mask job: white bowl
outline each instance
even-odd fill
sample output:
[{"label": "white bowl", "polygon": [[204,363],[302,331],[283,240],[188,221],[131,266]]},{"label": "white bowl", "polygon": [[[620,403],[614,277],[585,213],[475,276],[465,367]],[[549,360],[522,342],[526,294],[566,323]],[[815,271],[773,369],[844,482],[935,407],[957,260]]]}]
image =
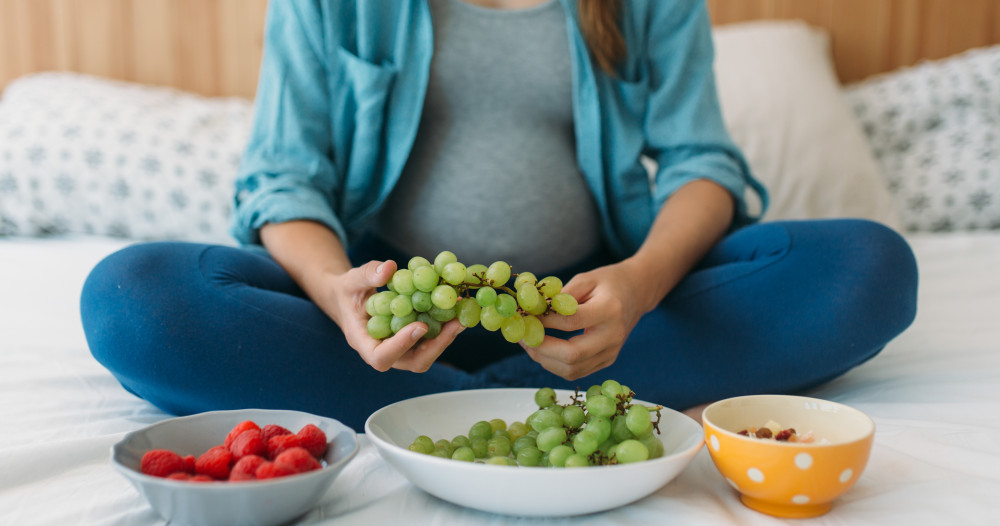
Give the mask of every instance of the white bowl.
[{"label": "white bowl", "polygon": [[[112,463],[136,488],[147,500],[155,511],[172,524],[229,525],[268,525],[281,524],[305,513],[316,506],[347,462],[359,449],[356,432],[336,420],[296,411],[250,409],[209,412],[165,420],[129,434],[112,447]],[[150,449],[163,448],[172,450],[182,455],[198,455],[223,442],[228,432],[237,424],[250,419],[262,427],[268,424],[280,425],[294,432],[310,422],[323,430],[329,440],[322,469],[275,479],[234,482],[187,482],[146,475],[139,471],[142,455]]]},{"label": "white bowl", "polygon": [[[522,516],[567,516],[591,513],[615,508],[638,500],[656,491],[678,475],[701,449],[703,442],[701,427],[696,421],[678,412],[663,408],[659,425],[664,451],[663,457],[637,463],[579,468],[532,468],[501,466],[444,459],[410,451],[408,447],[417,436],[426,435],[435,440],[468,434],[469,429],[476,421],[503,418],[506,422],[523,421],[537,409],[534,400],[535,388],[457,391],[423,396],[392,404],[373,413],[366,422],[365,431],[382,456],[416,486],[433,495],[453,503],[489,512]],[[556,390],[558,403],[568,403],[572,391]],[[636,400],[645,405],[656,405]]]}]

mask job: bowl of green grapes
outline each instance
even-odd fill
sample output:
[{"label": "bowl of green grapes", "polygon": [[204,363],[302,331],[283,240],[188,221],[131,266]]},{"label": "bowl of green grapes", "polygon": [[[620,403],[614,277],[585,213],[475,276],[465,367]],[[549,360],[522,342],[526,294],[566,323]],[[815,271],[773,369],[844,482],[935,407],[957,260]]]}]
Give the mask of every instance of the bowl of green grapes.
[{"label": "bowl of green grapes", "polygon": [[563,517],[599,512],[623,506],[654,493],[680,474],[703,446],[701,425],[682,413],[639,400],[629,388],[612,379],[583,391],[554,390],[548,387],[468,390],[433,394],[397,402],[374,412],[365,423],[365,432],[384,459],[418,487],[436,497],[468,508],[508,515],[538,517]]}]

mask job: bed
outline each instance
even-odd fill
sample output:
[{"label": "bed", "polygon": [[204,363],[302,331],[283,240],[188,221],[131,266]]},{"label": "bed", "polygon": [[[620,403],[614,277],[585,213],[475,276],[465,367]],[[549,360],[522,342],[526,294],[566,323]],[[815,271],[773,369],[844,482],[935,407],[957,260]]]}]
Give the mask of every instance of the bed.
[{"label": "bed", "polygon": [[[916,252],[920,273],[918,313],[914,324],[873,359],[830,383],[803,393],[856,407],[874,418],[877,430],[870,463],[856,486],[827,515],[802,521],[809,524],[996,524],[1000,480],[1000,242],[1000,2],[879,1],[858,2],[712,0],[720,97],[729,127],[755,169],[773,191],[774,208],[766,219],[854,216],[879,220],[901,231]],[[167,238],[232,243],[225,233],[232,173],[250,116],[253,75],[241,68],[258,60],[259,31],[223,29],[194,65],[184,60],[189,48],[156,44],[209,33],[229,9],[255,29],[265,2],[128,2],[66,2],[1,0],[0,11],[0,163],[0,507],[0,524],[148,525],[164,523],[109,462],[110,447],[126,433],[171,416],[126,392],[88,353],[78,316],[79,291],[89,269],[107,254],[138,240]],[[361,435],[361,449],[320,504],[295,524],[777,524],[783,521],[746,509],[703,450],[679,477],[649,497],[622,508],[588,516],[542,520],[487,514],[449,504],[412,487]],[[58,50],[98,26],[108,29],[104,39],[68,54]],[[141,32],[145,8],[171,20],[156,35]],[[82,29],[54,39],[52,29],[73,25],[75,5]],[[54,45],[30,54],[19,43],[48,41]],[[124,57],[121,46],[141,39]],[[697,419],[700,407],[685,411]]]}]

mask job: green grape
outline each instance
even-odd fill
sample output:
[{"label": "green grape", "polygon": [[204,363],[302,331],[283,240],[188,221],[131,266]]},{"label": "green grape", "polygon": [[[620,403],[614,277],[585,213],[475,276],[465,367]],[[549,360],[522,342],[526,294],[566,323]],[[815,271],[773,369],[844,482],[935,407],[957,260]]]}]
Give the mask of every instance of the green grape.
[{"label": "green grape", "polygon": [[479,421],[472,425],[467,436],[471,439],[479,438],[488,439],[492,436],[493,428],[489,421]]},{"label": "green grape", "polygon": [[481,309],[480,322],[483,328],[492,332],[499,329],[504,319],[504,317],[498,313],[495,306],[492,305]]},{"label": "green grape", "polygon": [[538,281],[536,277],[533,273],[529,272],[520,272],[515,279],[514,284],[515,290],[520,289],[524,284],[533,285]]},{"label": "green grape", "polygon": [[563,285],[562,281],[557,277],[553,276],[549,276],[544,278],[538,283],[538,287],[541,293],[544,297],[551,298],[561,292]]},{"label": "green grape", "polygon": [[658,458],[664,455],[664,448],[660,439],[655,434],[651,433],[648,435],[639,439],[647,448],[649,454],[649,458]]},{"label": "green grape", "polygon": [[389,281],[386,285],[387,290],[394,292],[395,292],[395,289],[392,282],[391,277]]},{"label": "green grape", "polygon": [[510,456],[511,448],[511,443],[508,438],[501,436],[494,436],[488,439],[487,444],[488,456],[493,457],[499,456],[504,457]]},{"label": "green grape", "polygon": [[538,290],[533,286],[526,286],[517,290],[517,303],[522,309],[529,310],[538,306],[539,302],[543,301],[542,297]]},{"label": "green grape", "polygon": [[562,427],[562,419],[561,415],[551,410],[551,408],[544,408],[534,412],[528,418],[526,423],[534,430],[540,433],[545,429],[552,427]]},{"label": "green grape", "polygon": [[513,442],[513,440],[510,435],[508,431],[505,429],[498,429],[493,432],[492,436],[495,437],[503,437],[508,439],[508,441]]},{"label": "green grape", "polygon": [[448,451],[449,455],[453,450],[454,448],[449,440],[443,439],[438,439],[434,444],[435,448],[439,448]]},{"label": "green grape", "polygon": [[540,431],[536,440],[537,448],[544,452],[549,452],[556,446],[564,443],[567,439],[566,430],[560,426],[553,426]]},{"label": "green grape", "polygon": [[475,454],[471,447],[467,446],[460,446],[462,447],[455,448],[450,457],[452,460],[456,460],[468,462],[475,462]]},{"label": "green grape", "polygon": [[455,254],[451,252],[446,250],[441,252],[435,257],[433,265],[434,269],[440,275],[443,271],[444,267],[450,263],[457,262],[457,258]]},{"label": "green grape", "polygon": [[400,294],[390,301],[390,308],[392,315],[399,317],[404,317],[413,312],[413,307],[411,301],[410,296]]},{"label": "green grape", "polygon": [[516,460],[506,456],[494,456],[489,458],[484,462],[487,464],[503,466],[517,466]]},{"label": "green grape", "polygon": [[412,271],[413,279],[413,283],[416,290],[427,292],[431,291],[439,284],[439,276],[437,271],[431,266],[422,266]]},{"label": "green grape", "polygon": [[456,286],[464,282],[467,273],[467,269],[465,265],[457,261],[445,265],[441,272],[441,277],[448,283],[454,286]]},{"label": "green grape", "polygon": [[428,454],[432,451],[430,450],[424,450],[420,445],[416,443],[413,443],[408,446],[408,450],[418,453],[423,454]]},{"label": "green grape", "polygon": [[456,312],[460,323],[465,327],[474,327],[479,324],[481,312],[481,308],[476,301],[471,298],[463,298],[456,304]]},{"label": "green grape", "polygon": [[516,454],[517,463],[522,466],[529,467],[536,467],[541,464],[542,456],[542,452],[536,447],[529,446],[520,450]]},{"label": "green grape", "polygon": [[419,313],[416,320],[425,323],[428,327],[428,332],[422,337],[425,339],[432,339],[439,335],[441,331],[441,323],[433,318],[427,313]]},{"label": "green grape", "polygon": [[592,429],[598,433],[599,438],[599,442],[603,442],[609,438],[611,433],[611,422],[609,418],[605,417],[599,417],[590,415],[584,429]]},{"label": "green grape", "polygon": [[416,256],[411,258],[408,262],[407,267],[411,272],[416,270],[417,268],[425,266],[431,266],[431,264],[425,257]]},{"label": "green grape", "polygon": [[477,437],[475,438],[470,438],[470,446],[474,453],[476,458],[486,458],[488,453],[488,443],[487,438]]},{"label": "green grape", "polygon": [[612,419],[612,429],[610,439],[616,442],[621,442],[625,440],[635,438],[634,436],[628,427],[625,418],[620,416]]},{"label": "green grape", "polygon": [[510,423],[507,429],[510,435],[513,440],[517,440],[517,439],[525,436],[529,429],[525,423],[519,421],[515,421]]},{"label": "green grape", "polygon": [[593,396],[601,395],[602,393],[601,389],[601,385],[591,385],[586,392],[586,399],[590,399]]},{"label": "green grape", "polygon": [[622,387],[620,383],[614,380],[609,379],[603,382],[601,386],[601,390],[603,395],[613,400],[617,400],[618,396],[622,393]]},{"label": "green grape", "polygon": [[455,318],[457,314],[457,306],[450,309],[441,309],[435,306],[430,309],[428,313],[431,317],[440,322],[446,322],[451,320]]},{"label": "green grape", "polygon": [[439,448],[435,448],[430,454],[430,455],[446,459],[450,459],[450,453],[443,449]]},{"label": "green grape", "polygon": [[548,452],[548,461],[552,467],[564,467],[566,459],[570,456],[574,454],[574,450],[565,444],[554,447],[551,451]]},{"label": "green grape", "polygon": [[413,309],[418,312],[428,312],[433,306],[430,293],[425,291],[417,290],[410,298]]},{"label": "green grape", "polygon": [[384,339],[392,335],[391,324],[391,316],[387,315],[377,315],[368,319],[366,328],[371,337],[379,340]]},{"label": "green grape", "polygon": [[595,430],[585,429],[575,435],[572,441],[572,445],[573,449],[576,453],[588,456],[595,452],[600,444],[600,437],[599,432]]},{"label": "green grape", "polygon": [[578,306],[576,298],[566,293],[558,293],[551,298],[551,305],[552,309],[559,314],[568,316],[576,313]]},{"label": "green grape", "polygon": [[392,314],[391,307],[391,302],[398,294],[392,291],[383,291],[376,293],[376,297],[373,301],[373,307],[377,315],[384,316],[388,316]]},{"label": "green grape", "polygon": [[653,427],[649,411],[645,406],[637,405],[632,405],[627,411],[624,417],[627,426],[630,431],[635,437],[642,438],[652,433]]},{"label": "green grape", "polygon": [[568,457],[565,461],[564,467],[570,468],[571,467],[585,467],[590,466],[590,462],[587,456],[582,455],[578,453],[574,453]]},{"label": "green grape", "polygon": [[548,309],[548,303],[543,300],[537,303],[536,305],[531,308],[525,310],[529,315],[539,316],[546,313]]},{"label": "green grape", "polygon": [[588,397],[584,407],[590,415],[609,418],[614,415],[617,409],[616,403],[609,397],[602,395],[596,395],[598,396]]},{"label": "green grape", "polygon": [[608,438],[598,447],[598,451],[603,455],[607,457],[613,453],[613,449],[618,443],[610,438]]},{"label": "green grape", "polygon": [[617,444],[613,450],[613,457],[620,463],[630,463],[644,461],[649,458],[649,451],[643,443],[634,439],[628,439]]},{"label": "green grape", "polygon": [[561,415],[564,410],[564,406],[557,404],[553,405],[548,408],[547,409],[553,412],[561,417]]},{"label": "green grape", "polygon": [[561,415],[565,427],[572,429],[580,428],[583,424],[585,422],[586,416],[584,409],[575,405],[571,405],[567,407],[566,406]]},{"label": "green grape", "polygon": [[522,449],[526,447],[537,447],[536,440],[532,437],[522,436],[516,439],[515,439],[512,445],[512,450],[515,455]]},{"label": "green grape", "polygon": [[481,307],[485,307],[493,305],[497,302],[498,295],[495,288],[489,287],[481,287],[476,293],[476,301]]},{"label": "green grape", "polygon": [[481,284],[480,278],[485,275],[487,268],[485,265],[480,264],[468,265],[464,283],[472,285],[477,285]]},{"label": "green grape", "polygon": [[490,424],[493,431],[494,432],[501,430],[506,430],[507,426],[505,421],[503,419],[495,418],[489,421]]},{"label": "green grape", "polygon": [[502,261],[498,261],[491,264],[488,268],[485,275],[486,280],[494,287],[500,287],[506,284],[510,277],[511,273],[511,269],[510,265]]},{"label": "green grape", "polygon": [[555,405],[556,399],[555,391],[552,388],[544,387],[537,390],[534,395],[534,403],[540,408],[546,408]]},{"label": "green grape", "polygon": [[520,315],[516,314],[506,318],[502,321],[500,329],[505,340],[511,343],[516,343],[524,337],[525,330],[525,326],[523,318]]},{"label": "green grape", "polygon": [[467,436],[463,435],[458,435],[452,439],[451,443],[454,448],[465,447],[471,446],[471,441]]},{"label": "green grape", "polygon": [[455,289],[449,285],[439,285],[432,290],[431,297],[433,305],[443,309],[451,309],[457,304],[457,293]]},{"label": "green grape", "polygon": [[536,347],[544,341],[545,334],[542,322],[535,316],[529,314],[529,315],[524,316],[525,332],[523,339],[524,343],[530,347]]},{"label": "green grape", "polygon": [[398,332],[411,323],[417,320],[417,315],[414,311],[408,314],[408,315],[401,317],[393,315],[390,321],[390,328],[393,334]]},{"label": "green grape", "polygon": [[373,316],[377,315],[377,311],[375,309],[375,299],[377,294],[372,294],[366,299],[365,306],[366,311],[369,316]]},{"label": "green grape", "polygon": [[411,295],[416,290],[414,284],[412,271],[408,269],[398,269],[393,275],[391,279],[393,290],[399,294],[406,295]]},{"label": "green grape", "polygon": [[499,293],[495,305],[495,306],[499,314],[506,318],[513,316],[517,313],[517,303],[513,296],[506,293]]},{"label": "green grape", "polygon": [[434,442],[429,436],[425,435],[420,435],[414,439],[414,443],[419,443],[423,445],[426,449],[430,450],[434,448]]}]

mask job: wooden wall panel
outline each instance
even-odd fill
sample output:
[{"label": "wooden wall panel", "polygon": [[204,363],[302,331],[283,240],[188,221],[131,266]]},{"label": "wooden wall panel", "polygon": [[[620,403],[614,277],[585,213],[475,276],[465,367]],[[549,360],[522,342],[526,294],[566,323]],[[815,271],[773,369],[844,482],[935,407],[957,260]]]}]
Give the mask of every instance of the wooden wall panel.
[{"label": "wooden wall panel", "polygon": [[[158,85],[167,85],[208,95],[230,95],[253,97],[263,41],[263,26],[267,0],[0,0],[0,89],[13,78],[36,70],[69,70]],[[927,59],[944,57],[969,48],[1000,43],[1000,0],[707,0],[715,25],[759,19],[799,19],[829,30],[838,75],[844,83]]]},{"label": "wooden wall panel", "polygon": [[252,97],[255,90],[263,41],[263,29],[267,0],[0,0],[0,89],[13,78],[31,72],[50,70],[76,71],[113,78],[150,84],[171,86],[201,94]]},{"label": "wooden wall panel", "polygon": [[942,58],[970,48],[1000,44],[1000,0],[707,0],[714,24],[721,25],[758,19],[801,19],[829,31],[838,75],[845,82],[859,80],[876,73],[883,72],[914,64],[923,59]]}]

